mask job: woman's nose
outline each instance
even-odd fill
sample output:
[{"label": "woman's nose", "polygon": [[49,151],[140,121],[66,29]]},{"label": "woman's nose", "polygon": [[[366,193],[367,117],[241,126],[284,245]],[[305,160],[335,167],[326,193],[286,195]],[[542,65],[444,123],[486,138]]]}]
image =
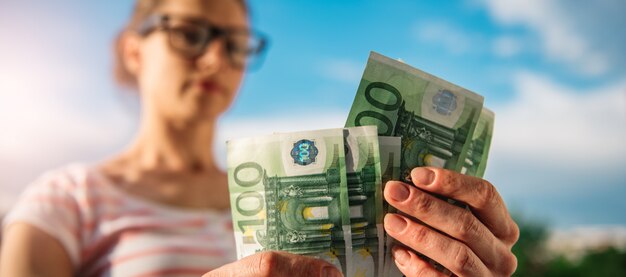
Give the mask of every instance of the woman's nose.
[{"label": "woman's nose", "polygon": [[203,70],[221,70],[228,66],[229,60],[227,47],[226,42],[223,38],[219,38],[209,42],[203,54],[200,55],[197,60],[198,66]]}]

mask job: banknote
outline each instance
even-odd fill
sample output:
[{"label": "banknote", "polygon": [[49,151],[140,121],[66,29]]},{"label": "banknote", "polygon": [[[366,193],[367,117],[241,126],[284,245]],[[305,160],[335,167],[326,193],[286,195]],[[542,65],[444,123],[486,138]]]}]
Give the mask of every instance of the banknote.
[{"label": "banknote", "polygon": [[344,128],[344,137],[346,148],[346,169],[350,210],[350,219],[352,227],[353,258],[354,276],[382,276],[384,256],[384,230],[382,225],[383,213],[383,203],[381,183],[381,173],[379,144],[376,126],[371,126]]},{"label": "banknote", "polygon": [[279,250],[322,258],[334,264],[345,274],[352,272],[352,240],[345,157],[345,150],[343,128],[279,134],[233,140],[227,143],[227,158],[228,178],[231,206],[237,253],[239,259],[258,252],[268,250]]},{"label": "banknote", "polygon": [[[381,180],[383,192],[388,181],[393,180],[400,180],[400,170],[401,148],[401,137],[385,136],[378,136],[379,142],[381,166]],[[383,215],[389,212],[390,207],[383,197]]]},{"label": "banknote", "polygon": [[376,125],[380,136],[402,136],[402,151],[400,169],[401,180],[410,181],[410,169],[419,166],[435,166],[460,172],[464,164],[470,140],[482,108],[483,97],[479,95],[412,67],[402,62],[372,52],[370,56],[358,88],[356,96],[346,122],[346,127]]},{"label": "banknote", "polygon": [[380,152],[381,168],[381,176],[383,188],[386,183],[391,180],[399,180],[400,174],[401,141],[401,137],[383,136],[378,136]]},{"label": "banknote", "polygon": [[[386,183],[391,180],[399,180],[400,174],[401,142],[401,137],[379,136],[379,142],[383,188]],[[383,268],[383,273],[377,276],[399,277],[403,276],[395,264],[391,255],[391,249],[396,242],[392,237],[385,235],[385,246]],[[391,212],[396,212],[396,209],[385,201],[383,201],[383,211],[385,214]]]},{"label": "banknote", "polygon": [[461,172],[465,174],[482,178],[485,171],[492,138],[495,118],[494,114],[490,109],[483,108],[479,117],[477,125],[473,133],[464,167]]},{"label": "banknote", "polygon": [[[419,166],[433,166],[461,172],[466,164],[466,160],[474,131],[482,109],[483,97],[470,91],[412,67],[402,62],[372,52],[370,56],[345,125],[346,127],[376,125],[380,136],[401,136],[400,157],[400,180],[411,184],[410,171]],[[385,276],[400,276],[390,258],[390,250],[395,243],[393,238],[387,238],[385,260]],[[452,199],[443,199],[460,206],[465,205]]]}]

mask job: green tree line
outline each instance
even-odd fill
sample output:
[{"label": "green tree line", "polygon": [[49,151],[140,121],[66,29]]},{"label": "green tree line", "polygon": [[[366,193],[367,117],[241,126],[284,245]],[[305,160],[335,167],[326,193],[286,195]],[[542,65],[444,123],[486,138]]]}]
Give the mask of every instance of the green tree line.
[{"label": "green tree line", "polygon": [[513,276],[566,276],[570,277],[587,276],[626,276],[626,252],[614,247],[609,247],[601,249],[591,250],[586,253],[579,259],[573,260],[569,259],[562,254],[552,254],[546,253],[546,244],[549,233],[548,229],[545,224],[524,219],[520,216],[515,217],[520,229],[520,237],[518,243],[513,247],[513,251],[518,259],[518,268]]}]

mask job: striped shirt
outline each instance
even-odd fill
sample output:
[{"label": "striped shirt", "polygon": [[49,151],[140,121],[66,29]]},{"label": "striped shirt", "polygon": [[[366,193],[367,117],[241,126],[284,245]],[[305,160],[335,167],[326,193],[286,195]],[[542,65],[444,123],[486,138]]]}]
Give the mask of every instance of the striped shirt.
[{"label": "striped shirt", "polygon": [[84,165],[71,165],[62,169],[47,173],[27,188],[16,205],[3,221],[5,227],[14,222],[28,223],[42,230],[58,240],[70,257],[76,276],[198,276],[236,259],[231,217],[230,212],[188,210],[166,206],[130,195],[119,189],[95,169]]}]

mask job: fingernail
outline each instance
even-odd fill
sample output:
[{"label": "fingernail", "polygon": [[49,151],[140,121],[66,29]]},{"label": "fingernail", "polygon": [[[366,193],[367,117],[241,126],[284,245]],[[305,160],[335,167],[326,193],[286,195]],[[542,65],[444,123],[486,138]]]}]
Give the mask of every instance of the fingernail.
[{"label": "fingernail", "polygon": [[402,266],[407,262],[410,260],[410,255],[407,250],[405,250],[399,247],[395,247],[392,251],[392,255],[395,261]]},{"label": "fingernail", "polygon": [[410,193],[408,189],[405,185],[398,183],[394,183],[390,185],[389,190],[389,194],[392,199],[396,201],[402,202],[408,198]]},{"label": "fingernail", "polygon": [[338,268],[328,266],[330,267],[324,267],[322,270],[322,277],[341,277],[343,276],[340,271],[336,269]]},{"label": "fingernail", "polygon": [[405,220],[401,217],[399,215],[393,214],[387,214],[384,219],[384,225],[386,230],[397,233],[400,232],[405,229],[405,228],[407,224]]},{"label": "fingernail", "polygon": [[419,167],[412,169],[411,175],[413,183],[417,185],[422,185],[426,186],[432,184],[434,180],[435,176],[434,172],[432,170],[425,168]]}]

